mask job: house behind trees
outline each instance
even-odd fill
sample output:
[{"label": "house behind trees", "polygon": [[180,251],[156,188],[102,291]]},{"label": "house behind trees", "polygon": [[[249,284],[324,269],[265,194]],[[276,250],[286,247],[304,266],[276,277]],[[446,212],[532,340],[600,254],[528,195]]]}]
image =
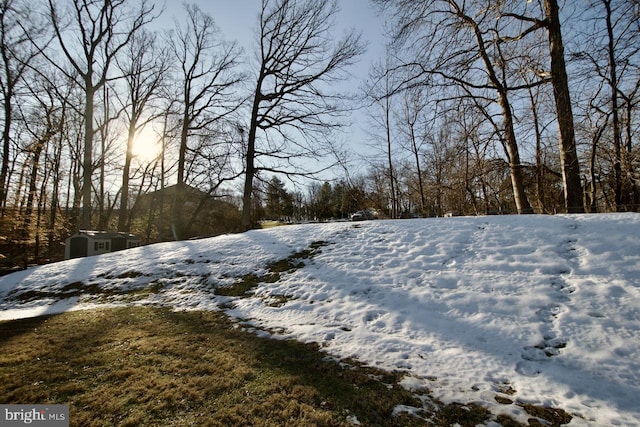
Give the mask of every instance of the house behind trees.
[{"label": "house behind trees", "polygon": [[[156,191],[140,195],[135,203],[132,224],[132,230],[137,230],[146,242],[153,242],[175,240],[178,234],[180,239],[213,236],[235,231],[240,227],[241,214],[239,208],[222,197],[209,194],[191,186],[185,185],[178,191],[178,185],[172,185]],[[177,201],[179,218],[175,218],[172,209],[175,201]]]}]

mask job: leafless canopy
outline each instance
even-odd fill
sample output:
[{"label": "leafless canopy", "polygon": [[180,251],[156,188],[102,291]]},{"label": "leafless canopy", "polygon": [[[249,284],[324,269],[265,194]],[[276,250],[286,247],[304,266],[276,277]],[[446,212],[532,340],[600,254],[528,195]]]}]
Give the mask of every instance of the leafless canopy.
[{"label": "leafless canopy", "polygon": [[321,144],[330,132],[341,124],[338,119],[348,108],[344,102],[344,96],[336,92],[333,83],[347,76],[346,70],[365,50],[358,33],[350,31],[334,43],[332,36],[337,6],[336,0],[263,0],[260,16],[257,57],[258,65],[248,141],[243,220],[245,228],[249,225],[249,210],[253,180],[256,170],[270,170],[274,172],[293,174],[309,173],[295,167],[296,158],[318,158],[326,153],[326,145]]}]

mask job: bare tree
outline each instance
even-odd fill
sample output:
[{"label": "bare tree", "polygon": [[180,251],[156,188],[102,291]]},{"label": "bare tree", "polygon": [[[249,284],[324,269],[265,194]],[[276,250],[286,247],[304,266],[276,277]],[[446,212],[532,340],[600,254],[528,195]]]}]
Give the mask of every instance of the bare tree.
[{"label": "bare tree", "polygon": [[[384,63],[376,64],[371,71],[371,81],[374,82],[369,88],[365,88],[368,96],[371,100],[372,104],[369,109],[369,113],[373,124],[371,134],[374,140],[380,140],[381,144],[375,146],[386,159],[385,169],[388,175],[388,179],[390,202],[389,217],[396,218],[399,212],[398,204],[397,177],[395,172],[393,155],[394,151],[392,132],[393,101],[395,88],[390,71],[391,65],[391,56],[388,49],[385,56]],[[374,162],[379,162],[378,156],[376,155]]]},{"label": "bare tree", "polygon": [[[576,79],[579,86],[577,105],[584,117],[579,122],[578,129],[592,144],[589,162],[589,175],[591,212],[597,208],[596,187],[607,200],[612,199],[611,208],[619,211],[629,209],[635,210],[640,202],[640,189],[634,166],[633,142],[637,119],[635,112],[640,101],[640,66],[637,61],[640,39],[640,18],[638,2],[633,0],[592,0],[585,14],[583,30],[580,34],[581,45],[570,54],[580,77]],[[598,174],[593,169],[600,163]]]},{"label": "bare tree", "polygon": [[[55,137],[60,132],[63,121],[61,114],[63,108],[59,103],[63,102],[56,95],[56,91],[52,85],[52,81],[41,80],[36,87],[30,87],[35,105],[23,115],[28,118],[25,122],[27,131],[30,137],[30,142],[25,149],[29,154],[30,170],[28,181],[27,198],[25,206],[22,238],[26,241],[32,235],[31,226],[33,219],[34,202],[43,198],[42,192],[38,191],[38,182],[41,177],[42,158],[48,146]],[[41,181],[46,183],[46,178]]]},{"label": "bare tree", "polygon": [[[186,166],[190,138],[210,140],[215,139],[222,134],[221,130],[227,122],[233,121],[233,115],[243,104],[236,94],[239,85],[245,77],[238,71],[242,52],[236,43],[222,40],[212,17],[195,6],[186,4],[185,8],[187,13],[187,22],[185,26],[178,25],[170,49],[177,64],[176,83],[179,87],[181,109],[177,177],[178,195],[185,183],[188,170]],[[179,212],[180,205],[179,198],[175,198],[173,212],[173,220],[180,235],[182,219]],[[223,141],[222,145],[228,145],[231,141]]]},{"label": "bare tree", "polygon": [[[155,19],[154,6],[147,4],[146,0],[141,0],[137,9],[130,9],[126,0],[70,0],[64,3],[69,9],[61,11],[60,2],[48,0],[48,12],[59,50],[43,51],[50,63],[76,82],[84,90],[84,126],[82,206],[82,228],[91,228],[91,199],[92,193],[94,122],[94,105],[96,95],[109,79],[114,78],[110,73],[115,58],[124,47],[128,45],[135,33],[147,23]],[[67,63],[61,63],[58,55],[61,52]]]},{"label": "bare tree", "polygon": [[434,81],[445,87],[458,88],[462,90],[461,96],[482,99],[491,99],[500,110],[502,118],[501,128],[505,145],[505,151],[510,167],[514,201],[519,214],[532,212],[525,189],[520,154],[515,129],[511,92],[523,88],[522,84],[514,79],[514,72],[510,68],[509,43],[515,43],[542,26],[536,22],[528,28],[518,28],[512,24],[513,19],[503,13],[498,2],[492,7],[483,4],[452,0],[438,0],[430,2],[426,5],[408,0],[374,0],[380,5],[392,11],[397,27],[394,39],[397,46],[405,45],[409,39],[413,45],[408,50],[409,58],[395,71],[403,74],[398,90]]},{"label": "bare tree", "polygon": [[118,149],[121,144],[121,137],[122,131],[118,125],[119,110],[115,112],[111,94],[115,89],[108,85],[103,85],[101,95],[98,99],[102,102],[96,104],[95,119],[99,153],[92,166],[92,170],[98,170],[99,177],[97,183],[92,179],[93,192],[96,196],[98,221],[97,230],[107,230],[109,226],[109,220],[116,204],[121,188],[116,189],[117,194],[113,197],[107,186],[107,177],[113,175],[119,167]]},{"label": "bare tree", "polygon": [[72,89],[69,85],[58,85],[57,91],[63,90],[59,93],[60,107],[59,111],[60,119],[60,126],[52,145],[52,149],[49,155],[51,167],[51,181],[52,185],[49,215],[49,229],[47,237],[47,255],[49,259],[53,259],[56,254],[55,252],[56,245],[59,241],[59,231],[66,231],[66,224],[63,218],[61,221],[59,214],[60,208],[61,188],[63,188],[63,178],[67,172],[70,176],[72,171],[66,171],[63,167],[63,153],[67,135],[66,130],[68,126],[67,121],[70,115],[66,115],[71,101],[69,94]]},{"label": "bare tree", "polygon": [[582,197],[582,190],[580,178],[580,170],[576,147],[572,107],[564,55],[564,48],[557,0],[544,0],[545,24],[548,32],[552,81],[554,89],[559,132],[560,157],[565,193],[565,207],[568,213],[579,213],[584,212]]},{"label": "bare tree", "polygon": [[639,102],[637,95],[640,88],[640,67],[635,59],[640,51],[640,16],[638,12],[639,3],[629,0],[596,0],[590,5],[595,9],[593,30],[586,36],[594,49],[580,51],[574,56],[588,59],[592,69],[591,74],[597,81],[601,81],[609,87],[609,93],[603,106],[608,110],[611,119],[609,124],[613,148],[613,188],[616,210],[624,210],[638,202],[638,187],[632,160],[633,111]]},{"label": "bare tree", "polygon": [[333,0],[263,0],[260,16],[257,52],[258,67],[255,78],[247,144],[242,223],[243,229],[249,229],[252,223],[251,204],[254,177],[261,170],[268,170],[275,173],[310,174],[295,167],[296,158],[320,159],[326,152],[321,144],[333,130],[341,125],[337,120],[347,109],[340,94],[331,91],[331,84],[345,76],[345,69],[354,62],[364,50],[358,34],[350,32],[334,43],[330,43],[333,27],[333,20],[337,12],[337,2]]},{"label": "bare tree", "polygon": [[84,115],[81,107],[84,96],[82,89],[75,85],[74,80],[66,77],[66,83],[69,87],[69,101],[65,119],[65,134],[66,149],[68,152],[68,177],[67,184],[65,210],[70,217],[69,219],[73,229],[81,223],[79,216],[82,197],[82,158],[84,134]]},{"label": "bare tree", "polygon": [[34,19],[29,13],[26,2],[18,0],[1,0],[0,5],[0,58],[1,62],[0,85],[3,106],[2,117],[2,163],[0,169],[0,208],[5,208],[9,184],[10,151],[11,147],[12,129],[17,92],[23,77],[30,65],[39,53],[37,48],[32,45],[29,38],[47,44],[38,37],[42,35],[42,30]]},{"label": "bare tree", "polygon": [[168,63],[166,55],[158,48],[155,35],[142,29],[133,37],[131,43],[125,48],[122,60],[118,60],[118,65],[123,74],[127,89],[127,100],[120,100],[123,105],[127,123],[127,142],[124,165],[122,173],[122,187],[120,200],[118,226],[119,230],[128,231],[129,195],[129,184],[134,143],[137,134],[143,128],[154,120],[154,115],[147,110],[154,97],[158,96],[159,89],[167,75]]},{"label": "bare tree", "polygon": [[405,137],[407,148],[411,154],[415,170],[415,174],[418,185],[417,191],[419,197],[420,213],[425,215],[426,211],[425,185],[424,183],[422,162],[423,148],[426,144],[435,124],[436,107],[434,107],[433,115],[426,117],[430,104],[422,88],[415,88],[406,91],[403,97],[403,104],[398,119],[401,130]]}]

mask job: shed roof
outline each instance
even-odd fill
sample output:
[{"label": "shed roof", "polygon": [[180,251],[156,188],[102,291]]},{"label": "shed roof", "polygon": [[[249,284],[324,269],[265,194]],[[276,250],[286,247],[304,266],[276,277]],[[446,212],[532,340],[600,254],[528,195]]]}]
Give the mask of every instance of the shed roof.
[{"label": "shed roof", "polygon": [[139,240],[139,238],[133,234],[122,232],[110,232],[91,230],[81,230],[70,237],[85,236],[90,237],[94,239],[110,239],[118,237],[122,237],[131,240]]}]

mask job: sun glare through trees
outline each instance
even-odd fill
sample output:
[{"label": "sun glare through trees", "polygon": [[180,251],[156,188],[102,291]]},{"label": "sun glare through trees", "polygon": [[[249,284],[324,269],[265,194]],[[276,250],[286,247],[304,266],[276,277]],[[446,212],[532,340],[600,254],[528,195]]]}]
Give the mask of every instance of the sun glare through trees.
[{"label": "sun glare through trees", "polygon": [[133,156],[141,163],[146,163],[156,160],[161,153],[162,147],[160,137],[154,128],[152,124],[147,124],[142,130],[138,132],[134,140],[132,151]]}]

